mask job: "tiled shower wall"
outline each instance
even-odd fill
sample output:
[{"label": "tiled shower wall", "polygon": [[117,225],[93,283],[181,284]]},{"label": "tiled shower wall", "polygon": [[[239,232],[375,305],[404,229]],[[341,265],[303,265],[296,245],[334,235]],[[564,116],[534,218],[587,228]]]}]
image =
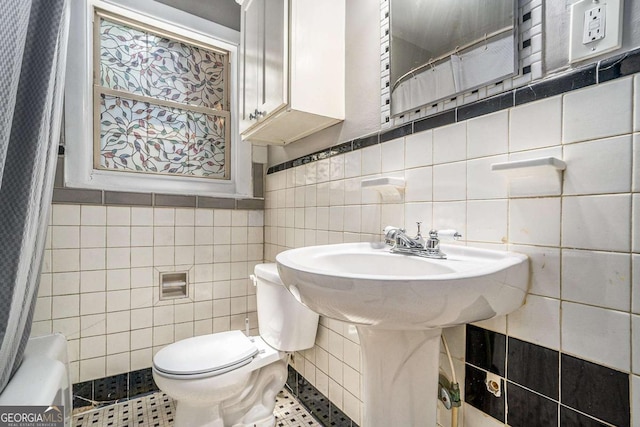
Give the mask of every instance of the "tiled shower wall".
[{"label": "tiled shower wall", "polygon": [[[461,244],[521,252],[531,257],[532,279],[527,303],[513,314],[477,324],[482,327],[511,337],[630,374],[633,419],[631,425],[640,425],[640,336],[640,149],[640,78],[638,74],[449,125],[417,133],[269,174],[266,181],[265,258],[271,260],[284,249],[317,244],[382,240],[381,229],[387,225],[406,226],[409,234],[416,233],[415,221],[423,221],[423,228],[455,228],[465,236]],[[357,335],[353,326],[322,318],[315,348],[296,355],[294,367],[354,421],[361,424],[361,361]],[[491,171],[490,164],[551,155],[566,160],[562,196],[509,198],[507,179]],[[382,203],[375,191],[361,188],[362,179],[383,175],[405,177],[406,186],[401,203]],[[446,329],[460,384],[465,382],[465,327]],[[464,426],[496,426],[504,424],[463,403]],[[440,407],[440,423],[447,426],[449,414]],[[441,370],[449,372],[448,363],[441,363]]]},{"label": "tiled shower wall", "polygon": [[[255,289],[248,278],[255,264],[263,261],[263,210],[250,210],[111,206],[53,204],[32,333],[33,336],[61,331],[68,338],[73,384],[151,367],[152,355],[165,345],[188,337],[235,329],[245,330],[245,318],[249,316],[252,333],[257,333]],[[166,271],[188,271],[189,293],[187,298],[159,301],[159,274]]]}]

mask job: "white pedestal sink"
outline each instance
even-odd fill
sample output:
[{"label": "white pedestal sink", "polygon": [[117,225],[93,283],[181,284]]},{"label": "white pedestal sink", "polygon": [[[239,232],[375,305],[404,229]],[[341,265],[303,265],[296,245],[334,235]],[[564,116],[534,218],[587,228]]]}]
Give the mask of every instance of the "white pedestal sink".
[{"label": "white pedestal sink", "polygon": [[411,426],[418,425],[435,426],[440,336],[442,328],[473,322],[512,312],[524,303],[529,279],[529,266],[527,257],[521,254],[472,248],[454,245],[441,245],[442,251],[448,255],[447,259],[432,259],[392,253],[382,244],[355,243],[306,247],[285,251],[276,257],[280,278],[297,299],[323,316],[355,324],[358,330],[363,358],[364,396],[364,427]]}]

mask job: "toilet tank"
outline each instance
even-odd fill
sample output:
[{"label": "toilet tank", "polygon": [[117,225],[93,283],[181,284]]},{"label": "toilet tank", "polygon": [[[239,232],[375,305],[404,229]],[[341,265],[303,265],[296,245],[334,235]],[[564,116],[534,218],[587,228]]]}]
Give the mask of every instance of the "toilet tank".
[{"label": "toilet tank", "polygon": [[257,310],[260,336],[272,347],[278,350],[289,352],[307,349],[314,346],[318,323],[319,315],[300,303],[295,298],[286,288],[280,279],[275,263],[257,264],[254,270],[257,289]]}]

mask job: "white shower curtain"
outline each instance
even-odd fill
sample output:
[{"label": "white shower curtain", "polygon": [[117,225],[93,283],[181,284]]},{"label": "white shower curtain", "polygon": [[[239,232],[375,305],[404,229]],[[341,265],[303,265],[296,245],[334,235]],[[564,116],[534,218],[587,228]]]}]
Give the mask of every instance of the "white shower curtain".
[{"label": "white shower curtain", "polygon": [[0,387],[1,392],[21,362],[23,350],[29,336],[37,292],[49,214],[60,131],[69,15],[67,0],[0,0],[0,50],[2,69],[0,76]]}]

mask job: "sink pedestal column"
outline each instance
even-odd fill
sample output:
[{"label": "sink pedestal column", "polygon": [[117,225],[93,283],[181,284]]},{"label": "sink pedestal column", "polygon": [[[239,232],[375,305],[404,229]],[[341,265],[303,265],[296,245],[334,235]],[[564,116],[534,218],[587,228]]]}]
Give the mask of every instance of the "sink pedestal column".
[{"label": "sink pedestal column", "polygon": [[364,416],[363,427],[416,426],[436,426],[437,389],[439,368],[439,356],[441,329],[421,330],[384,330],[357,326],[362,351],[363,369],[363,386]]}]

